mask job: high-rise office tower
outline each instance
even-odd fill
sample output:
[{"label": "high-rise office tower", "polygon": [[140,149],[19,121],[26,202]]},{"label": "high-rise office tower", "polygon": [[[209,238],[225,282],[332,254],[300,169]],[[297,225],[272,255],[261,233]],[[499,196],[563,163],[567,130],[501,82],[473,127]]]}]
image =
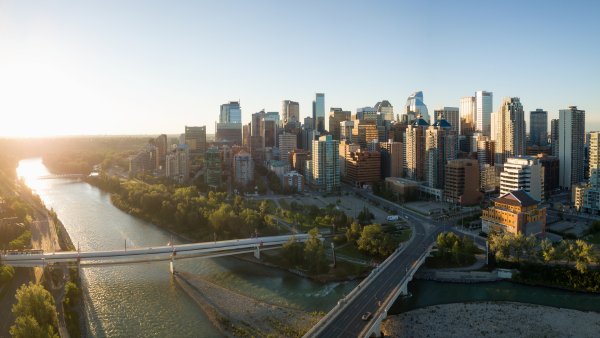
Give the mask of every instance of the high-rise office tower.
[{"label": "high-rise office tower", "polygon": [[329,115],[329,127],[328,131],[332,134],[334,140],[341,140],[341,130],[340,123],[345,121],[349,121],[351,113],[350,111],[344,111],[340,108],[331,108]]},{"label": "high-rise office tower", "polygon": [[280,122],[279,112],[265,112],[264,109],[259,112],[252,114],[252,136],[262,136],[262,132],[261,130],[262,122],[261,124],[262,119],[267,118],[271,118],[276,120],[276,123],[278,127],[278,128],[283,126]]},{"label": "high-rise office tower", "polygon": [[277,141],[276,143],[277,131],[277,120],[272,118],[263,118],[261,122],[261,135],[263,138],[263,148],[271,147],[270,148],[276,147]]},{"label": "high-rise office tower", "polygon": [[491,92],[482,91],[475,92],[476,106],[477,130],[485,133],[490,131],[490,126],[493,100],[493,96]]},{"label": "high-rise office tower", "polygon": [[297,102],[292,101],[288,100],[284,100],[283,102],[282,100],[282,107],[281,118],[284,124],[287,123],[290,118],[294,116],[297,118],[297,121],[300,121],[299,107],[299,103]]},{"label": "high-rise office tower", "polygon": [[571,189],[573,185],[580,184],[584,178],[584,163],[585,111],[578,110],[576,106],[569,106],[568,108],[559,110],[559,159],[560,163],[559,178],[559,184],[562,189]]},{"label": "high-rise office tower", "polygon": [[437,189],[443,189],[445,178],[445,168],[448,161],[456,158],[456,133],[451,126],[445,119],[443,115],[439,115],[435,123],[425,131],[425,145],[426,167],[426,180],[429,187]]},{"label": "high-rise office tower", "polygon": [[526,154],[526,136],[524,114],[523,108],[518,97],[504,97],[498,111],[492,115],[494,130],[492,135],[496,148],[495,154],[496,158],[495,162],[501,164],[505,162],[508,157],[521,156]]},{"label": "high-rise office tower", "polygon": [[315,93],[315,98],[313,101],[313,119],[314,125],[313,129],[314,129],[322,133],[326,130],[325,121],[325,108],[324,93]]},{"label": "high-rise office tower", "polygon": [[559,120],[557,119],[552,119],[551,122],[551,142],[552,156],[559,156]]},{"label": "high-rise office tower", "polygon": [[312,179],[316,189],[328,192],[335,192],[339,190],[340,186],[339,148],[339,141],[332,139],[331,135],[327,135],[325,136],[320,136],[318,140],[313,141],[312,164]]},{"label": "high-rise office tower", "polygon": [[466,98],[461,98],[460,103],[460,107],[461,131],[463,133],[476,131],[477,127],[476,102],[476,97],[464,97]]},{"label": "high-rise office tower", "polygon": [[340,142],[341,140],[345,140],[347,141],[352,142],[352,139],[353,129],[356,121],[342,121],[344,122],[340,122]]},{"label": "high-rise office tower", "polygon": [[305,117],[303,127],[308,127],[306,128],[314,129],[314,121],[312,117]]},{"label": "high-rise office tower", "polygon": [[153,145],[157,148],[159,161],[164,161],[166,157],[167,153],[167,147],[168,139],[167,135],[163,134],[161,134],[155,139],[151,139],[149,143]]},{"label": "high-rise office tower", "polygon": [[376,125],[376,120],[368,119],[364,119],[360,120],[351,121],[355,123],[352,131],[353,134],[352,137],[353,142],[359,144],[362,149],[366,149],[367,143],[371,142],[379,138],[379,132]]},{"label": "high-rise office tower", "polygon": [[197,157],[199,158],[203,157],[206,150],[206,126],[196,127],[191,127],[185,126],[185,136],[184,140],[186,145],[187,143],[189,150],[190,158]]},{"label": "high-rise office tower", "polygon": [[382,114],[384,119],[390,121],[394,120],[393,107],[388,100],[384,100],[382,101],[377,103],[374,108],[380,113]]},{"label": "high-rise office tower", "polygon": [[542,109],[538,109],[530,112],[530,145],[547,146],[547,127],[548,121],[547,112]]},{"label": "high-rise office tower", "polygon": [[460,124],[461,119],[460,115],[459,108],[455,107],[440,107],[434,109],[434,123],[438,118],[439,116],[443,115],[446,121],[451,125],[453,130],[455,131],[457,135],[461,134],[461,122]]},{"label": "high-rise office tower", "polygon": [[405,164],[407,176],[409,179],[421,181],[426,179],[426,140],[425,135],[426,131],[430,126],[428,122],[419,115],[407,129],[406,131],[405,154],[406,152],[405,160]]},{"label": "high-rise office tower", "polygon": [[375,108],[369,107],[361,107],[363,108],[358,108],[355,115],[351,117],[351,120],[372,120],[377,121],[377,111]]},{"label": "high-rise office tower", "polygon": [[220,105],[220,110],[219,123],[242,123],[241,114],[241,108],[239,102],[234,101],[230,101],[229,103]]},{"label": "high-rise office tower", "polygon": [[418,91],[409,96],[409,97],[404,108],[404,115],[408,114],[411,112],[415,114],[415,116],[421,115],[423,119],[429,123],[431,121],[430,118],[427,107],[423,101],[423,95],[422,91]]},{"label": "high-rise office tower", "polygon": [[249,123],[242,126],[242,146],[244,147],[248,147],[248,149],[250,149],[251,129],[251,123]]}]

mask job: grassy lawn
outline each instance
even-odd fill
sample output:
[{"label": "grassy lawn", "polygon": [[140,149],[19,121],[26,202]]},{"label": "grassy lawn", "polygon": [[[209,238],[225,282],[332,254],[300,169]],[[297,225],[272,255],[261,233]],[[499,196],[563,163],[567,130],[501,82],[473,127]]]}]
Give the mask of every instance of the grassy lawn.
[{"label": "grassy lawn", "polygon": [[378,262],[383,261],[378,257],[376,258],[364,253],[359,250],[357,245],[353,243],[347,245],[342,248],[336,250],[337,253],[350,257],[363,260],[368,261],[374,260]]},{"label": "grassy lawn", "polygon": [[[250,208],[256,210],[260,210],[259,207],[262,202],[262,200],[246,200],[245,203],[245,207]],[[267,199],[269,206],[269,208],[267,212],[270,214],[274,214],[277,207],[277,206],[273,200],[269,199]]]},{"label": "grassy lawn", "polygon": [[475,257],[471,257],[467,262],[461,262],[460,265],[452,261],[448,257],[444,262],[441,258],[434,254],[434,257],[430,257],[426,258],[425,263],[426,268],[431,269],[454,268],[467,267],[473,265],[477,261]]},{"label": "grassy lawn", "polygon": [[281,206],[284,210],[291,210],[291,207],[290,206],[285,199],[281,198],[278,200]]},{"label": "grassy lawn", "polygon": [[412,234],[412,230],[405,230],[399,238],[400,242],[405,242],[409,240]]},{"label": "grassy lawn", "polygon": [[595,244],[600,244],[600,233],[598,233],[593,236],[593,237],[588,240],[588,242]]}]

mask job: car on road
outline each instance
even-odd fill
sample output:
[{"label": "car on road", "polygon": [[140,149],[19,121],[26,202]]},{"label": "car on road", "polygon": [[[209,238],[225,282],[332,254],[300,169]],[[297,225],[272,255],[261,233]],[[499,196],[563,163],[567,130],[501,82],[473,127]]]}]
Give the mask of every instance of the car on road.
[{"label": "car on road", "polygon": [[370,319],[372,316],[371,312],[369,312],[365,313],[362,317],[362,320],[366,321]]}]

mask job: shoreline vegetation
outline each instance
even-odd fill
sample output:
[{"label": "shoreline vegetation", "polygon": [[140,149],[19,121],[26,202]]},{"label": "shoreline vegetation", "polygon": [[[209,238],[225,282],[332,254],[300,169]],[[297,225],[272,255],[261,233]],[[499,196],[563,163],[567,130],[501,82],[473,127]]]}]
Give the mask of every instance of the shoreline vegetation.
[{"label": "shoreline vegetation", "polygon": [[479,336],[503,338],[507,336],[538,337],[597,337],[600,330],[600,317],[598,313],[524,303],[482,301],[478,302],[455,303],[430,306],[387,317],[381,324],[381,328],[386,337],[472,337]]},{"label": "shoreline vegetation", "polygon": [[175,274],[175,279],[182,288],[198,305],[206,314],[215,327],[221,331],[225,337],[261,337],[265,338],[286,337],[301,337],[323,317],[325,313],[310,312],[277,306],[250,298],[207,281],[198,276],[178,270]]}]

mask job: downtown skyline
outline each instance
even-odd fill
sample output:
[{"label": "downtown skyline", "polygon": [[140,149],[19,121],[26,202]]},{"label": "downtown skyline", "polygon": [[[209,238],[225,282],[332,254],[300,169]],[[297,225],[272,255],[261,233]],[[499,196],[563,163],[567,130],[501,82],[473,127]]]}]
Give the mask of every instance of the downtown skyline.
[{"label": "downtown skyline", "polygon": [[[281,112],[281,101],[291,100],[299,103],[301,121],[312,114],[312,102],[315,93],[325,93],[325,115],[332,106],[355,112],[357,108],[374,105],[381,100],[389,100],[398,115],[409,96],[416,91],[423,91],[425,104],[431,111],[437,107],[460,107],[460,99],[482,90],[494,93],[492,112],[497,112],[503,97],[520,97],[529,126],[529,112],[540,108],[548,112],[548,120],[558,118],[558,110],[575,105],[589,113],[585,131],[600,130],[600,103],[594,100],[597,87],[594,81],[599,74],[600,47],[592,42],[600,29],[593,17],[598,11],[598,3],[561,4],[557,3],[512,3],[519,8],[506,17],[510,3],[473,5],[465,2],[448,4],[439,1],[428,4],[383,2],[376,4],[352,3],[327,3],[313,16],[311,10],[312,3],[257,6],[243,3],[207,4],[181,3],[177,6],[154,3],[129,2],[116,7],[109,4],[78,4],[63,2],[53,5],[36,2],[32,4],[13,3],[0,5],[0,49],[7,52],[0,54],[0,111],[7,120],[0,126],[0,135],[7,136],[96,135],[181,133],[184,126],[205,126],[212,135],[220,104],[240,100],[243,123],[249,123],[251,114],[261,110]],[[354,25],[352,18],[364,18],[366,12],[377,25]],[[350,18],[345,25],[334,25],[333,15]],[[559,24],[571,14],[579,19],[569,25]],[[226,19],[230,25],[214,29],[220,21]],[[294,45],[299,46],[296,53],[284,52]],[[406,16],[407,12],[420,12],[421,16]],[[227,12],[227,17],[214,15]]]}]

